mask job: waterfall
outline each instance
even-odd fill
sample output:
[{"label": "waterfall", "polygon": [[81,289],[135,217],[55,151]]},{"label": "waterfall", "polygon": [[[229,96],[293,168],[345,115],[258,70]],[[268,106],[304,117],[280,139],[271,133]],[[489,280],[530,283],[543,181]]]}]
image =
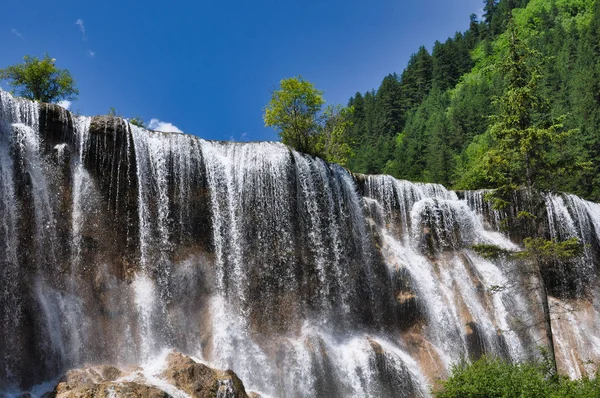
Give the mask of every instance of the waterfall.
[{"label": "waterfall", "polygon": [[[22,100],[0,91],[0,321],[0,393],[16,393],[56,378],[69,369],[89,363],[142,366],[153,385],[180,394],[153,371],[168,349],[175,349],[216,367],[234,369],[248,388],[269,396],[428,397],[431,384],[462,359],[473,360],[488,352],[517,362],[537,357],[536,346],[545,333],[533,320],[540,312],[536,294],[528,291],[515,259],[485,259],[472,250],[474,244],[492,244],[514,252],[521,249],[501,229],[510,214],[493,209],[482,191],[453,192],[437,184],[410,183],[387,176],[354,175],[342,167],[294,151],[280,143],[231,143],[207,141],[193,136],[149,131],[112,116],[79,117],[55,106]],[[600,296],[597,282],[600,247],[600,206],[569,194],[549,194],[544,196],[547,236],[560,241],[575,236],[587,245],[581,259],[552,271],[552,300],[560,369],[574,378],[593,371],[587,360],[600,358]]]},{"label": "waterfall", "polygon": [[476,243],[495,244],[508,249],[516,249],[515,245],[499,234],[484,230],[481,218],[453,193],[435,185],[429,187],[396,180],[387,176],[368,176],[366,181],[367,193],[375,203],[370,205],[373,218],[381,220],[378,227],[392,272],[399,273],[406,270],[405,276],[428,321],[426,333],[444,364],[448,366],[463,355],[479,355],[485,352],[506,355],[515,360],[523,359],[524,355],[520,340],[510,328],[511,317],[507,309],[512,302],[522,298],[511,297],[507,294],[490,296],[484,293],[486,287],[506,285],[507,281],[498,265],[481,258],[468,250],[461,253],[461,249],[467,248]]},{"label": "waterfall", "polygon": [[[12,98],[0,90],[0,216],[2,227],[0,231],[0,242],[2,255],[0,259],[0,278],[3,282],[0,291],[0,318],[4,329],[19,330],[22,313],[22,299],[19,292],[22,271],[18,263],[18,209],[15,195],[14,176],[14,162],[10,154],[13,139],[12,123],[20,120],[12,112],[16,109],[12,106]],[[2,367],[0,367],[0,379],[7,380],[14,378],[13,369],[14,363],[19,360],[21,354],[19,349],[8,350],[8,347],[18,347],[15,336],[10,333],[1,333],[2,338],[0,352],[2,360]]]}]

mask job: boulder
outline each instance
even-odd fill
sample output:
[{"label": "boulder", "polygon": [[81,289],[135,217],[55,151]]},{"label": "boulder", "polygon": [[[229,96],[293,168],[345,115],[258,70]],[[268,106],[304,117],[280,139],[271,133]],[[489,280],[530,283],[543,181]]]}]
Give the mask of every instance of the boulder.
[{"label": "boulder", "polygon": [[203,364],[198,363],[181,353],[173,352],[167,356],[167,369],[161,374],[165,379],[179,389],[184,391],[194,398],[209,398],[213,397],[226,398],[247,398],[248,396],[242,382],[232,370],[215,370]]},{"label": "boulder", "polygon": [[116,397],[133,398],[137,397],[142,398],[170,398],[171,396],[165,392],[155,387],[133,382],[105,382],[97,384],[87,384],[80,386],[73,387],[63,382],[55,388],[55,398],[111,398]]},{"label": "boulder", "polygon": [[140,382],[126,381],[116,381],[127,374],[122,371],[112,366],[98,366],[96,367],[86,367],[82,369],[72,370],[67,373],[56,387],[52,395],[57,398],[79,398],[98,397],[105,398],[122,397],[167,398],[171,396],[163,391],[155,387],[146,385]]},{"label": "boulder", "polygon": [[48,393],[48,398],[82,398],[93,397],[110,398],[121,397],[168,398],[177,391],[184,392],[194,398],[261,398],[257,393],[247,393],[242,382],[232,370],[218,370],[196,362],[189,357],[177,352],[171,352],[166,358],[166,365],[160,374],[153,374],[154,378],[163,379],[166,383],[159,388],[146,380],[141,368],[120,369],[113,366],[87,366],[83,368],[69,371],[64,375],[52,393]]}]

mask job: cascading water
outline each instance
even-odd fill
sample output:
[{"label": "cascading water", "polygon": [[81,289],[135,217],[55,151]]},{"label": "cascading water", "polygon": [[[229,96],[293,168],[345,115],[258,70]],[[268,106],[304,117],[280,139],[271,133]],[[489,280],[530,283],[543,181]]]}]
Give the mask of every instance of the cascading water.
[{"label": "cascading water", "polygon": [[502,269],[464,249],[476,243],[488,243],[515,250],[516,246],[499,234],[485,231],[478,216],[468,208],[466,202],[458,200],[455,194],[435,185],[425,186],[397,180],[387,176],[367,176],[365,183],[366,195],[374,201],[370,206],[372,217],[381,221],[378,227],[388,264],[393,266],[391,271],[401,275],[410,289],[406,292],[406,286],[401,286],[400,296],[415,298],[424,312],[428,325],[423,331],[446,367],[468,353],[475,355],[485,352],[507,355],[515,360],[524,358],[520,340],[510,329],[509,303],[520,298],[485,294],[485,287],[507,285]]},{"label": "cascading water", "polygon": [[[19,293],[20,284],[22,271],[19,266],[17,253],[18,249],[18,236],[17,232],[18,214],[14,183],[14,162],[10,154],[12,139],[12,123],[19,121],[20,115],[13,115],[14,110],[19,112],[19,108],[5,105],[8,101],[12,102],[12,99],[0,90],[0,211],[2,227],[0,231],[0,243],[2,247],[0,262],[0,278],[2,285],[0,292],[0,318],[4,329],[19,330],[22,313],[22,298]],[[7,379],[13,376],[12,365],[20,358],[20,350],[9,350],[5,347],[18,347],[15,336],[9,333],[2,333],[1,347],[0,352],[3,364],[0,373],[0,377]]]},{"label": "cascading water", "polygon": [[[480,192],[455,193],[435,184],[415,184],[385,176],[354,176],[341,167],[293,151],[279,143],[218,143],[187,135],[150,132],[113,117],[76,117],[56,106],[29,102],[0,91],[0,318],[0,391],[15,392],[59,376],[67,369],[88,363],[141,364],[151,370],[164,360],[165,349],[173,348],[220,368],[231,367],[249,388],[270,396],[334,397],[339,396],[428,396],[430,383],[446,373],[453,362],[491,352],[518,361],[536,356],[536,344],[545,334],[527,318],[540,312],[534,296],[519,287],[520,280],[512,276],[513,261],[483,259],[469,248],[480,242],[518,251],[518,246],[498,231],[506,214],[493,210]],[[547,195],[546,202],[549,234],[558,240],[576,236],[588,245],[575,273],[563,273],[565,294],[551,299],[570,314],[555,321],[560,368],[575,377],[592,370],[584,361],[600,357],[600,327],[597,279],[600,227],[600,206],[569,195]],[[146,380],[177,395],[182,393],[151,372]]]}]

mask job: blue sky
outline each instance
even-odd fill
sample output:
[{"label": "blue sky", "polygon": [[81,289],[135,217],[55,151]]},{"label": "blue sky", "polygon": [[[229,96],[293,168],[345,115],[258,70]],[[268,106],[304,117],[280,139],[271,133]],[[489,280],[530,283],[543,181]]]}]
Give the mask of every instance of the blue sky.
[{"label": "blue sky", "polygon": [[344,104],[356,92],[377,88],[385,75],[404,70],[410,56],[421,44],[431,49],[435,40],[443,41],[454,33],[468,28],[470,13],[481,13],[483,0],[313,0],[297,1],[279,0],[147,1],[134,3],[126,0],[80,1],[18,1],[5,1],[0,16],[0,68],[20,62],[25,54],[41,56],[46,52],[55,58],[57,66],[69,69],[76,79],[80,94],[70,109],[87,115],[104,114],[113,106],[124,117],[140,116],[147,122],[154,118],[164,123],[170,123],[182,131],[208,139],[233,140],[276,140],[276,133],[263,125],[262,114],[271,92],[282,78],[301,75],[324,91],[327,102]]}]

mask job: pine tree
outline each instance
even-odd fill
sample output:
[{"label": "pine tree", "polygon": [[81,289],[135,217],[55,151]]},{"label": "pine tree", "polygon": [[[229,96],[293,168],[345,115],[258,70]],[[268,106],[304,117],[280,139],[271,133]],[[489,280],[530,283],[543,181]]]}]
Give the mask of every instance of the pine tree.
[{"label": "pine tree", "polygon": [[378,90],[376,99],[379,111],[378,134],[384,136],[389,137],[393,137],[399,134],[404,124],[404,116],[401,105],[402,97],[402,89],[397,75],[395,73],[389,75],[384,78]]},{"label": "pine tree", "polygon": [[421,46],[417,53],[413,54],[410,59],[408,65],[402,74],[400,79],[402,87],[402,97],[401,104],[403,113],[406,115],[412,110],[421,104],[431,89],[433,76],[433,61],[431,56],[425,47]]},{"label": "pine tree", "polygon": [[[506,206],[515,191],[524,189],[524,211],[520,211],[514,222],[521,225],[532,225],[521,229],[525,231],[539,231],[538,219],[529,211],[536,207],[537,191],[548,185],[561,166],[552,155],[558,152],[556,146],[572,132],[564,131],[562,123],[554,121],[541,119],[538,111],[543,110],[544,100],[539,96],[538,83],[541,78],[539,64],[540,54],[529,48],[521,39],[513,19],[508,22],[508,47],[500,69],[506,83],[505,92],[496,102],[499,112],[493,119],[489,132],[493,140],[493,146],[487,155],[488,164],[487,168],[488,178],[499,186],[492,196],[496,206]],[[532,236],[524,240],[526,248],[523,254],[533,259],[532,269],[540,286],[542,306],[549,354],[553,362],[553,375],[557,374],[550,308],[548,302],[548,292],[543,275],[544,262],[551,256],[561,254],[562,247],[571,243],[548,241],[540,237]]]},{"label": "pine tree", "polygon": [[489,26],[491,25],[497,9],[497,0],[485,0],[484,3],[484,12],[483,16],[484,18],[484,22]]},{"label": "pine tree", "polygon": [[544,102],[538,91],[538,83],[541,76],[537,61],[541,58],[540,54],[532,50],[520,39],[514,22],[510,20],[508,30],[508,49],[500,68],[506,84],[505,93],[495,103],[500,112],[492,118],[493,123],[490,127],[490,133],[495,142],[490,157],[490,178],[503,190],[510,191],[522,186],[529,190],[547,187],[561,165],[551,156],[553,148],[560,143],[573,131],[565,132],[561,120],[538,120],[540,115],[535,113],[543,109]]}]

